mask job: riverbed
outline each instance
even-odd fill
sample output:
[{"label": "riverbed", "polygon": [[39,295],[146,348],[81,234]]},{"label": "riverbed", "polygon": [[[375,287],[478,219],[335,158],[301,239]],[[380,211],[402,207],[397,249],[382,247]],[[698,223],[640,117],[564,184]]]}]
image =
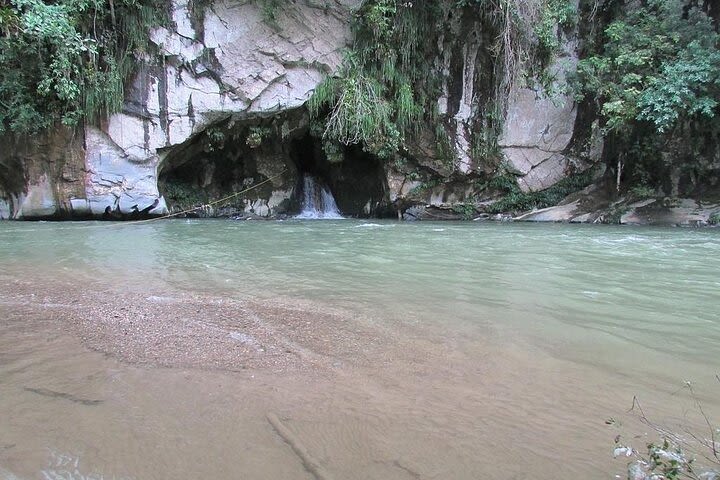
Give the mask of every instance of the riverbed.
[{"label": "riverbed", "polygon": [[545,224],[395,222],[350,220],[276,221],[172,220],[140,224],[0,222],[0,480],[74,478],[135,479],[198,478],[315,478],[319,475],[336,479],[508,479],[611,478],[624,472],[627,458],[613,459],[615,439],[640,449],[658,436],[648,421],[673,431],[705,434],[707,429],[697,405],[720,424],[720,295],[720,232],[716,229],[673,229]]}]

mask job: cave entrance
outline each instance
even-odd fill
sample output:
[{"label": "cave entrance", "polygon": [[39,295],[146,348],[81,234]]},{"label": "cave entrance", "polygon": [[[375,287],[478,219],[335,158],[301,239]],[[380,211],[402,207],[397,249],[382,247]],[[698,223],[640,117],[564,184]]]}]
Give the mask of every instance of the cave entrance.
[{"label": "cave entrance", "polygon": [[[165,152],[158,174],[158,186],[171,211],[187,210],[229,196],[269,179],[274,179],[247,193],[234,197],[230,203],[223,202],[216,208],[199,210],[194,216],[235,216],[252,215],[264,217],[289,216],[300,214],[305,208],[305,193],[312,190],[317,205],[322,205],[327,197],[332,197],[339,215],[354,217],[384,216],[388,209],[386,180],[382,161],[358,147],[335,144],[328,148],[321,139],[311,134],[304,117],[299,117],[293,128],[288,128],[278,119],[265,119],[258,122],[239,124],[228,121],[215,124],[184,144]],[[308,188],[305,183],[308,177],[312,178],[315,186]]]},{"label": "cave entrance", "polygon": [[280,141],[275,126],[269,123],[238,124],[227,120],[211,126],[186,143],[166,152],[158,176],[158,186],[172,212],[190,209],[217,201],[212,207],[195,210],[190,216],[227,217],[270,217],[287,216],[297,209],[292,202],[295,174],[294,168],[288,160],[285,152],[288,147]]},{"label": "cave entrance", "polygon": [[311,176],[317,182],[328,187],[340,212],[345,216],[365,218],[375,216],[382,216],[386,213],[387,197],[384,172],[380,159],[364,151],[358,146],[332,145],[332,155],[327,155],[322,141],[308,133],[291,140],[289,147],[289,158],[298,170],[298,202],[302,205],[307,188],[306,176]]}]

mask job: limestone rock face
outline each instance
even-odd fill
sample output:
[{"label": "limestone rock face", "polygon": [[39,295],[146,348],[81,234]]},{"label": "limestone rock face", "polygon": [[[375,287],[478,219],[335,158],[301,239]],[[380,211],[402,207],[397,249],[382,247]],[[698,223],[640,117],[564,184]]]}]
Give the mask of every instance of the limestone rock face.
[{"label": "limestone rock face", "polygon": [[81,131],[64,127],[60,127],[32,137],[7,135],[0,143],[0,219],[47,218],[67,215],[72,210],[72,202],[76,199],[84,197],[84,159],[83,136]]},{"label": "limestone rock face", "polygon": [[[47,154],[38,149],[34,157],[5,159],[0,154],[0,218],[86,217],[103,215],[109,207],[114,214],[125,215],[157,203],[150,213],[161,214],[168,210],[157,186],[165,159],[210,126],[222,121],[250,122],[291,111],[303,105],[323,78],[337,69],[342,60],[342,50],[349,43],[351,11],[361,0],[310,1],[282,2],[274,22],[264,19],[259,1],[244,0],[218,0],[200,11],[192,9],[187,0],[177,0],[172,3],[172,27],[153,30],[149,35],[160,54],[144,60],[126,93],[126,101],[122,112],[112,115],[99,126],[89,126],[79,134],[72,154],[59,154],[56,163],[66,163],[66,157],[80,155],[84,161],[75,180],[77,188],[70,192],[63,186],[66,182],[54,172],[27,172],[41,165]],[[294,185],[274,185],[275,189],[262,189],[262,197],[248,200],[247,211],[265,215],[290,195]],[[20,185],[4,180],[10,175],[2,165],[17,161],[8,172],[25,172]]]},{"label": "limestone rock face", "polygon": [[[542,190],[551,186],[569,174],[586,169],[589,165],[569,157],[565,153],[572,140],[577,111],[573,97],[568,94],[550,97],[539,87],[535,89],[516,86],[511,89],[503,130],[498,142],[508,165],[518,177],[518,185],[525,192]],[[578,59],[576,39],[565,40],[562,53],[548,69],[555,79],[552,89],[564,85],[566,75],[575,69]]]},{"label": "limestone rock face", "polygon": [[[157,165],[157,155],[146,159],[130,157],[124,152],[102,131],[93,127],[87,127],[85,143],[86,147],[86,197],[84,205],[79,199],[72,208],[77,212],[81,210],[83,214],[103,215],[108,205],[114,212],[131,213],[134,207],[141,210],[153,204],[159,196],[156,177]],[[168,212],[163,199],[149,212],[161,214]]]},{"label": "limestone rock face", "polygon": [[157,154],[158,149],[179,145],[217,120],[226,118],[245,119],[267,116],[301,106],[326,74],[333,72],[341,63],[341,50],[349,41],[350,7],[359,2],[345,1],[321,8],[309,2],[288,2],[277,15],[277,25],[271,25],[263,17],[258,2],[219,0],[202,12],[189,12],[187,3],[182,1],[173,4],[173,18],[177,26],[175,32],[162,28],[152,31],[151,39],[159,48],[165,60],[164,66],[153,68],[136,78],[131,95],[133,109],[111,116],[106,133],[130,158],[148,158]]}]

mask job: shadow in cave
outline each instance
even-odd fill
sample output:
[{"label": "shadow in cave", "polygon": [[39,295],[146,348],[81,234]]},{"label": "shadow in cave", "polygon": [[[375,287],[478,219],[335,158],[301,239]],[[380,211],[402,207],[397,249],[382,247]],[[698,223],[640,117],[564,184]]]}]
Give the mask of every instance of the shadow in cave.
[{"label": "shadow in cave", "polygon": [[12,217],[16,206],[15,202],[19,194],[23,191],[25,183],[25,170],[21,161],[17,158],[10,156],[0,160],[0,219],[7,219]]},{"label": "shadow in cave", "polygon": [[303,193],[303,177],[310,174],[318,184],[327,186],[331,192],[342,215],[363,218],[393,215],[387,207],[387,190],[381,161],[375,156],[363,151],[359,146],[339,147],[338,154],[330,158],[325,152],[321,141],[308,133],[304,136],[291,140],[289,153],[290,159],[298,169],[298,184],[296,190],[301,197]]},{"label": "shadow in cave", "polygon": [[[244,200],[248,198],[252,201],[261,198],[270,198],[273,188],[271,184],[264,184],[253,190],[251,195],[232,196],[252,185],[257,185],[267,179],[267,173],[258,172],[258,165],[264,161],[280,162],[282,170],[282,145],[272,143],[261,148],[251,148],[246,141],[249,131],[248,126],[232,129],[224,125],[219,125],[199,135],[194,139],[169,153],[163,162],[158,177],[158,185],[170,208],[175,210],[188,209],[230,196],[231,198],[211,210],[200,208],[188,216],[231,216],[243,213],[246,207]],[[275,208],[275,213],[280,214],[286,213],[292,206],[288,203],[282,203]]]}]

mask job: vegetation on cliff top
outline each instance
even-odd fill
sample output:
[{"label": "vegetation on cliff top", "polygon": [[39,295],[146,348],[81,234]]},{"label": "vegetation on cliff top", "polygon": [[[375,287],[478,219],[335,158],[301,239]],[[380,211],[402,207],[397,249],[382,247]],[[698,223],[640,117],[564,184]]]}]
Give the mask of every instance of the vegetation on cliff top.
[{"label": "vegetation on cliff top", "polygon": [[58,120],[67,125],[74,125],[83,118],[91,119],[119,110],[122,106],[125,82],[134,68],[147,54],[148,28],[165,22],[167,6],[165,0],[0,0],[0,63],[4,66],[0,71],[0,131],[31,132],[47,128]]},{"label": "vegetation on cliff top", "polygon": [[720,125],[715,119],[720,101],[720,56],[717,26],[702,3],[678,0],[648,0],[618,7],[611,2],[605,7],[608,12],[616,11],[586,56],[579,62],[576,83],[579,99],[588,101],[600,116],[609,147],[608,158],[615,169],[618,181],[623,177],[626,184],[655,186],[682,170],[694,170],[697,177],[703,174],[702,158],[708,156],[707,148],[717,148]]},{"label": "vegetation on cliff top", "polygon": [[489,111],[480,113],[485,119],[483,131],[473,132],[485,153],[490,151],[499,131],[503,100],[515,78],[526,67],[547,62],[559,47],[558,29],[570,25],[576,13],[573,4],[566,0],[534,0],[529,2],[516,0],[430,0],[421,3],[396,0],[366,0],[353,17],[354,42],[346,57],[342,70],[319,86],[309,104],[311,114],[324,123],[324,137],[329,143],[338,142],[345,145],[360,144],[369,152],[383,158],[390,158],[403,148],[406,138],[416,133],[423,124],[436,134],[437,144],[450,146],[437,103],[442,94],[443,78],[447,74],[438,63],[439,43],[453,15],[458,18],[469,17],[487,27],[493,42],[484,46],[494,59],[490,77],[500,80],[490,88],[493,100],[484,103]]}]

